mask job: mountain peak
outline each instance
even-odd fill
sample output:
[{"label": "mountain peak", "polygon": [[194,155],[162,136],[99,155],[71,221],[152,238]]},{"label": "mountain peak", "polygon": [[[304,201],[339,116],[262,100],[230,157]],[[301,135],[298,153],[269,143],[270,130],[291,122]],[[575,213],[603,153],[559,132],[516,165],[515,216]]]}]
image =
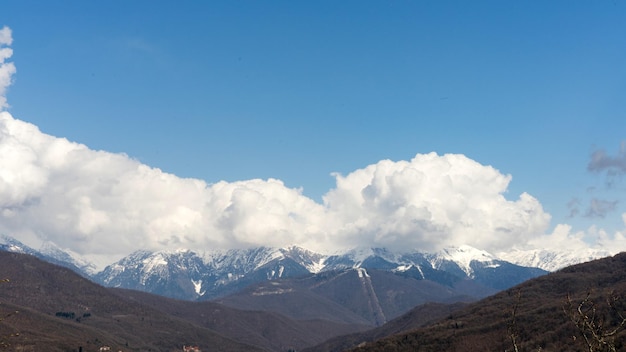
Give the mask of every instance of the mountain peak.
[{"label": "mountain peak", "polygon": [[456,247],[450,247],[443,249],[435,254],[429,256],[431,265],[435,268],[440,268],[444,261],[451,261],[455,263],[465,272],[468,277],[472,277],[473,270],[470,265],[474,261],[488,263],[499,259],[498,258],[486,251],[477,249],[477,248],[467,245],[461,245]]},{"label": "mountain peak", "polygon": [[457,261],[469,261],[473,260],[484,261],[496,260],[497,258],[493,255],[486,251],[477,249],[477,248],[467,245],[461,245],[457,247],[448,247],[440,252],[445,255],[450,259]]},{"label": "mountain peak", "polygon": [[289,246],[291,247],[284,248],[280,250],[284,256],[292,259],[304,266],[309,272],[314,273],[318,273],[324,269],[324,264],[327,257],[328,256],[317,253],[311,251],[297,246]]},{"label": "mountain peak", "polygon": [[96,265],[88,261],[78,254],[70,250],[61,248],[55,244],[49,241],[45,241],[40,247],[39,252],[44,255],[55,259],[62,263],[70,263],[81,269],[85,273],[90,276],[96,274],[97,270]]}]

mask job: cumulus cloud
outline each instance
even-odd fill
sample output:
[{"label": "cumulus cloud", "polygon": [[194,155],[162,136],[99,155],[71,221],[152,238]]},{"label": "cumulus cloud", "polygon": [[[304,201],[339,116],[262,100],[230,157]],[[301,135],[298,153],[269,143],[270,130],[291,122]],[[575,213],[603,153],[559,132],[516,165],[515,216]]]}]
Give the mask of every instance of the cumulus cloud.
[{"label": "cumulus cloud", "polygon": [[12,77],[16,70],[15,65],[11,62],[5,62],[12,56],[13,52],[12,49],[8,47],[12,44],[12,33],[9,27],[4,26],[0,31],[0,111],[8,107],[6,97],[6,91],[8,87],[12,82]]},{"label": "cumulus cloud", "polygon": [[503,197],[512,178],[491,167],[482,165],[462,155],[419,154],[410,161],[381,161],[345,175],[336,174],[336,187],[325,194],[323,205],[303,195],[300,189],[288,188],[278,179],[209,183],[200,180],[180,178],[143,164],[125,155],[92,150],[83,145],[42,133],[34,125],[15,119],[6,111],[0,115],[0,197],[0,232],[35,241],[47,240],[82,254],[120,256],[137,249],[190,248],[200,250],[268,245],[273,246],[298,245],[314,250],[330,251],[339,247],[370,246],[429,250],[451,245],[468,244],[488,250],[501,249],[545,233],[550,218],[536,199],[525,193],[514,201]]},{"label": "cumulus cloud", "polygon": [[504,175],[492,167],[482,165],[462,155],[439,155],[432,153],[418,155],[410,161],[395,162],[386,160],[351,173],[345,176],[335,175],[337,186],[324,197],[326,208],[338,219],[340,240],[354,246],[360,242],[370,245],[403,248],[438,249],[444,246],[467,244],[488,250],[496,250],[509,247],[513,244],[543,233],[549,225],[550,215],[544,212],[540,203],[529,194],[523,193],[516,201],[507,200],[504,195],[511,179],[511,175]]},{"label": "cumulus cloud", "polygon": [[0,222],[3,232],[26,238],[41,238],[82,253],[118,254],[141,248],[153,249],[183,247],[203,249],[257,245],[283,245],[289,241],[304,243],[325,230],[317,228],[315,224],[323,224],[324,207],[303,196],[300,190],[287,188],[278,180],[252,180],[232,183],[222,182],[210,185],[201,180],[180,178],[145,165],[124,155],[92,150],[83,145],[41,133],[34,125],[15,119],[6,111],[0,114],[0,182]]}]

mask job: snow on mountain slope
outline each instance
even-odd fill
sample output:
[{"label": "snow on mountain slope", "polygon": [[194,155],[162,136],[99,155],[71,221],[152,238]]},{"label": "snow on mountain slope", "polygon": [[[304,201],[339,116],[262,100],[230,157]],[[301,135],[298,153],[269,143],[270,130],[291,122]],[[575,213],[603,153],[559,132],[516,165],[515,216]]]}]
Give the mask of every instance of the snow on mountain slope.
[{"label": "snow on mountain slope", "polygon": [[485,286],[499,289],[517,283],[522,278],[529,278],[545,273],[504,262],[487,252],[468,246],[450,248],[434,254],[415,252],[400,253],[381,248],[359,248],[332,255],[324,255],[293,246],[288,248],[274,248],[266,247],[197,253],[185,250],[152,252],[138,251],[110,266],[96,276],[96,280],[104,285],[137,289],[187,299],[214,297],[238,290],[248,285],[261,281],[351,269],[361,269],[387,271],[419,280],[429,280],[449,285],[462,280],[475,280]]},{"label": "snow on mountain slope", "polygon": [[139,250],[115,263],[108,266],[101,272],[93,276],[94,280],[106,286],[119,287],[144,291],[180,299],[194,299],[201,295],[204,291],[202,287],[207,270],[202,260],[196,253],[189,250],[177,250],[152,252]]},{"label": "snow on mountain slope", "polygon": [[95,275],[94,279],[103,285],[128,288],[161,294],[180,299],[195,299],[202,296],[213,297],[238,289],[246,285],[260,281],[307,274],[320,269],[320,263],[324,259],[321,255],[296,247],[282,248],[258,247],[260,248],[244,249],[220,250],[198,253],[186,250],[160,251],[156,252],[138,251],[105,268],[101,273]]},{"label": "snow on mountain slope", "polygon": [[201,252],[200,255],[206,265],[217,271],[230,271],[233,276],[239,273],[252,271],[274,260],[284,258],[284,254],[275,248],[267,247],[260,247],[249,249],[240,249],[220,250]]},{"label": "snow on mountain slope", "polygon": [[86,277],[89,277],[96,273],[96,267],[91,263],[79,255],[70,251],[66,251],[61,249],[52,243],[46,242],[41,246],[39,250],[29,247],[16,239],[9,236],[0,234],[0,250],[11,252],[15,252],[29,254],[48,262],[69,268]]},{"label": "snow on mountain slope", "polygon": [[498,254],[502,259],[518,265],[529,267],[535,267],[550,271],[555,271],[568,266],[606,257],[614,254],[607,251],[588,248],[575,251],[570,250],[556,251],[552,251],[539,249],[533,250],[517,250]]},{"label": "snow on mountain slope", "polygon": [[489,253],[467,245],[463,245],[458,247],[452,247],[444,249],[437,253],[426,255],[433,268],[440,269],[443,267],[445,262],[452,262],[459,266],[459,267],[468,277],[472,276],[474,271],[471,266],[471,262],[475,261],[488,264],[489,265],[499,265],[495,262],[498,258]]},{"label": "snow on mountain slope", "polygon": [[89,276],[95,275],[97,273],[97,269],[95,265],[87,260],[83,257],[78,254],[67,249],[62,249],[50,242],[45,242],[38,251],[47,257],[53,258],[62,263],[70,263],[74,265],[80,269]]},{"label": "snow on mountain slope", "polygon": [[[545,269],[581,261],[580,254],[572,254],[568,257],[563,254],[556,259],[555,254],[546,252],[528,254],[516,252],[505,258],[516,264],[503,261],[489,253],[469,246],[448,248],[436,253],[426,253],[418,251],[395,252],[382,248],[357,248],[329,255],[317,253],[295,246],[284,248],[265,247],[197,252],[185,249],[151,252],[142,250],[134,252],[94,274],[94,267],[74,253],[59,248],[51,244],[44,244],[41,250],[34,250],[7,236],[0,236],[0,250],[17,251],[28,253],[54,263],[67,266],[106,286],[120,287],[145,291],[181,299],[211,298],[234,292],[248,285],[263,281],[351,269],[362,269],[392,272],[405,277],[420,280],[428,280],[451,286],[462,280],[473,280],[487,287],[501,289],[524,279],[545,273],[522,266],[540,266]],[[587,253],[589,259],[597,257],[599,253]]]},{"label": "snow on mountain slope", "polygon": [[327,257],[327,256],[307,250],[303,248],[295,246],[291,246],[291,247],[280,249],[284,256],[292,259],[303,266],[311,273],[318,273],[324,270],[324,263]]},{"label": "snow on mountain slope", "polygon": [[22,253],[38,256],[40,254],[34,249],[7,235],[0,234],[0,250],[9,252]]},{"label": "snow on mountain slope", "polygon": [[377,248],[361,247],[342,252],[338,252],[327,256],[323,263],[323,267],[320,271],[337,270],[367,267],[371,268],[391,270],[416,264],[410,257],[400,253],[395,253],[383,248]]}]

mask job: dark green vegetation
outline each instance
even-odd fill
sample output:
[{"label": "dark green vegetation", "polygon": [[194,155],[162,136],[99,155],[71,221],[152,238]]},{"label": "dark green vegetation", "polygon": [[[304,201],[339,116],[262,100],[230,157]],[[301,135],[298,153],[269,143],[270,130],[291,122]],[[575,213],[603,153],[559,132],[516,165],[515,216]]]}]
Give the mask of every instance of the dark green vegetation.
[{"label": "dark green vegetation", "polygon": [[96,351],[102,346],[111,346],[112,350],[133,351],[180,351],[183,344],[198,345],[203,351],[249,351],[297,349],[319,343],[330,337],[362,330],[363,326],[350,325],[317,321],[295,321],[276,314],[260,312],[245,312],[208,302],[187,302],[174,300],[137,292],[104,288],[85,279],[68,269],[46,263],[28,255],[4,252],[0,252],[0,266],[3,277],[11,280],[0,285],[0,317],[19,311],[0,322],[0,333],[11,350],[23,348],[39,351],[78,351],[80,346],[85,351]]},{"label": "dark green vegetation", "polygon": [[[606,335],[605,340],[614,346],[616,351],[626,350],[626,332],[623,325],[626,312],[626,252],[615,256],[566,268],[558,272],[534,279],[470,305],[458,311],[449,314],[446,318],[424,327],[403,332],[366,344],[355,347],[353,351],[550,351],[612,351],[610,344],[591,347],[581,333],[585,333],[593,344],[594,339],[589,328],[579,329],[572,320],[586,320],[593,321],[598,333]],[[324,351],[340,350],[344,347],[325,346]],[[580,306],[582,314],[578,312]]]}]

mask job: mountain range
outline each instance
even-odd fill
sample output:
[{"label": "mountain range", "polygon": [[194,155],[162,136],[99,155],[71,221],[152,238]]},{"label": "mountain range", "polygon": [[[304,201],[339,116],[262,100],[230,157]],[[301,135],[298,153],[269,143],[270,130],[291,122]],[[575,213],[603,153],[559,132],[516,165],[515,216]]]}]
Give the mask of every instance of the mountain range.
[{"label": "mountain range", "polygon": [[[564,254],[541,252],[516,252],[509,257],[532,262],[533,267],[522,266],[501,259],[487,252],[468,246],[448,248],[435,253],[419,252],[397,252],[382,248],[358,248],[329,255],[317,253],[299,247],[279,248],[265,247],[198,252],[186,249],[162,251],[137,251],[99,271],[84,258],[49,243],[36,250],[9,236],[1,236],[0,250],[29,254],[54,264],[64,266],[103,286],[135,290],[188,301],[215,301],[237,309],[273,311],[293,319],[319,319],[344,324],[379,326],[405,313],[417,305],[429,302],[449,303],[459,301],[467,302],[474,301],[547,273],[541,266],[555,268],[557,264],[576,260],[572,253]],[[579,259],[584,260],[602,253],[585,252]]]},{"label": "mountain range", "polygon": [[248,286],[270,280],[282,280],[325,273],[357,269],[356,273],[365,276],[368,270],[384,271],[399,277],[430,281],[451,288],[458,286],[469,280],[474,283],[466,288],[469,296],[481,297],[487,294],[504,289],[533,277],[545,274],[543,269],[520,266],[497,258],[489,253],[467,246],[446,249],[437,253],[409,252],[400,253],[381,248],[360,248],[330,255],[316,253],[299,247],[279,248],[263,247],[248,249],[219,250],[208,252],[197,252],[189,250],[155,251],[137,251],[98,272],[85,260],[70,252],[64,251],[47,242],[40,250],[35,250],[8,236],[1,236],[0,249],[31,254],[44,260],[67,267],[105,286],[132,289],[153,293],[173,298],[189,300],[208,300],[226,296],[237,292]]},{"label": "mountain range", "polygon": [[527,280],[548,273],[542,269],[523,267],[501,260],[486,252],[467,246],[446,249],[438,253],[425,253],[417,252],[399,253],[380,248],[361,248],[330,255],[319,254],[299,247],[280,248],[262,247],[250,249],[237,249],[199,253],[189,250],[156,251],[137,251],[96,273],[86,261],[49,244],[42,246],[42,250],[35,250],[13,238],[3,236],[1,250],[30,254],[49,262],[64,266],[103,286],[135,290],[188,301],[215,301],[232,308],[269,311],[297,320],[326,320],[341,324],[368,326],[379,326],[405,313],[417,305],[429,302],[449,303],[459,301],[474,301]]},{"label": "mountain range", "polygon": [[[341,270],[321,271],[317,274],[283,280],[266,280],[215,301],[182,301],[133,290],[102,287],[66,268],[45,262],[28,254],[0,251],[2,274],[0,287],[0,343],[15,351],[96,351],[107,346],[120,351],[173,351],[190,344],[198,346],[198,350],[243,351],[341,351],[353,349],[360,351],[430,351],[544,350],[557,351],[590,350],[582,334],[591,332],[576,325],[589,316],[607,343],[619,350],[625,348],[626,274],[626,253],[570,267],[532,279],[478,301],[459,303],[459,297],[449,296],[449,303],[427,303],[434,296],[447,294],[443,291],[431,291],[445,286],[429,281],[397,276],[391,271],[358,267]],[[370,329],[374,324],[358,324],[369,321],[355,309],[368,309],[364,297],[374,292],[378,297],[380,312],[390,312],[389,301],[382,292],[397,295],[407,289],[411,295],[425,294],[425,301],[378,327]],[[344,296],[341,306],[352,313],[333,311],[319,312],[316,319],[311,311],[321,306],[302,295],[297,309],[305,315],[298,319],[273,311],[271,305],[282,302],[287,307],[298,297],[288,293],[298,291],[311,292],[310,298],[328,302]],[[280,297],[269,301],[268,311],[239,309],[228,306],[229,302],[244,303],[252,297]],[[341,322],[334,313],[346,314]],[[580,316],[579,311],[590,313]]]}]

